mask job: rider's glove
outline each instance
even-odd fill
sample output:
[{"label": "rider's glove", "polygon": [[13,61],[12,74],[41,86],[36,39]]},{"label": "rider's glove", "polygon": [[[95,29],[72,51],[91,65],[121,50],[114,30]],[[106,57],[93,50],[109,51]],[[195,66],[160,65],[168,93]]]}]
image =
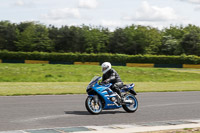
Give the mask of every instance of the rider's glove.
[{"label": "rider's glove", "polygon": [[108,80],[104,80],[103,82],[104,84],[108,84],[110,82]]}]

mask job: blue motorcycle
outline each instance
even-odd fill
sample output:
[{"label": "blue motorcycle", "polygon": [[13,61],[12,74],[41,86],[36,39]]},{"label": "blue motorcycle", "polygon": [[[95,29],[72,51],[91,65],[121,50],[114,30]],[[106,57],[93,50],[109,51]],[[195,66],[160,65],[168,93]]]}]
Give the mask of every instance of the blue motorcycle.
[{"label": "blue motorcycle", "polygon": [[103,78],[96,76],[91,80],[91,81],[88,86],[86,92],[87,90],[88,96],[85,102],[86,109],[92,114],[97,114],[101,113],[102,110],[117,109],[122,107],[126,112],[134,112],[137,110],[138,106],[138,102],[136,96],[135,98],[136,93],[134,90],[134,84],[125,85],[121,88],[122,98],[115,92],[113,92],[110,88],[112,85],[112,83],[105,84],[101,83],[99,83],[97,82]]}]

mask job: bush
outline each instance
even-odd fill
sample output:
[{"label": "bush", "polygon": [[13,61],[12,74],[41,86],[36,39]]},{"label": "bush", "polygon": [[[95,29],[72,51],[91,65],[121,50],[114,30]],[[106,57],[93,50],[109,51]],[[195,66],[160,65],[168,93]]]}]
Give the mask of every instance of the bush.
[{"label": "bush", "polygon": [[62,62],[104,62],[106,61],[114,63],[122,63],[120,64],[127,63],[145,63],[164,64],[200,64],[200,57],[192,55],[188,56],[184,55],[178,56],[155,55],[134,55],[116,54],[102,53],[98,54],[74,53],[57,53],[37,52],[14,52],[4,51],[0,51],[0,59],[11,60],[42,60]]}]

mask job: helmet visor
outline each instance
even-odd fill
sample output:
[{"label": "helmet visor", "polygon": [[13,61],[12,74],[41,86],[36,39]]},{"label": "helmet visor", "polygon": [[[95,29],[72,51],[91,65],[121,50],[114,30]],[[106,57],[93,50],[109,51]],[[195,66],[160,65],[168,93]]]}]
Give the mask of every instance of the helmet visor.
[{"label": "helmet visor", "polygon": [[104,67],[103,66],[102,71],[106,71],[104,70],[108,69],[108,67]]}]

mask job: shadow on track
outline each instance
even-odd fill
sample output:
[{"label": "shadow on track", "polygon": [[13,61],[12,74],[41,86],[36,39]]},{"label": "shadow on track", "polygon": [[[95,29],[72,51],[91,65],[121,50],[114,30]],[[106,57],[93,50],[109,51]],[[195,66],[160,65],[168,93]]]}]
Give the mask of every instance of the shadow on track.
[{"label": "shadow on track", "polygon": [[[69,114],[80,115],[93,115],[91,114],[87,111],[64,111],[65,114]],[[105,111],[107,110],[103,111],[98,115],[105,114],[112,114],[123,113],[127,113],[124,111]]]}]

